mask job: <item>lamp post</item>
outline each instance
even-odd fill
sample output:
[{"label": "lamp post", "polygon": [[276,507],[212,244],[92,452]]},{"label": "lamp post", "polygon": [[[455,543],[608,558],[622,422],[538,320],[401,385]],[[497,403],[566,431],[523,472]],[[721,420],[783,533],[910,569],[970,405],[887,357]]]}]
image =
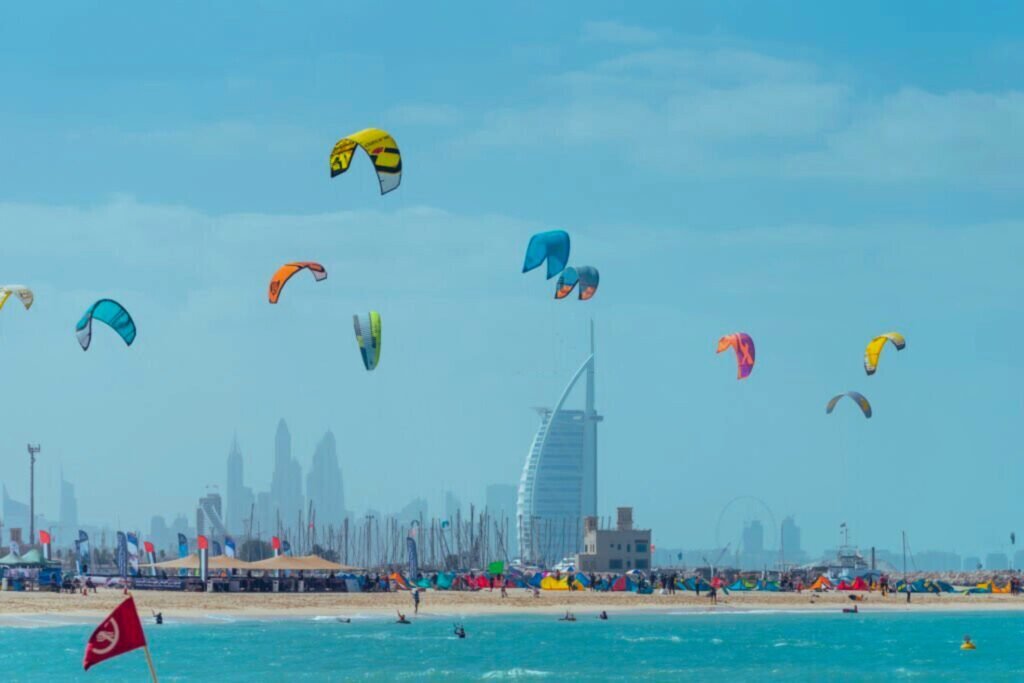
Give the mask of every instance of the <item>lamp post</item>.
[{"label": "lamp post", "polygon": [[40,445],[27,444],[27,447],[30,458],[30,515],[29,544],[35,544],[34,527],[34,467],[36,459],[36,455],[41,451]]}]

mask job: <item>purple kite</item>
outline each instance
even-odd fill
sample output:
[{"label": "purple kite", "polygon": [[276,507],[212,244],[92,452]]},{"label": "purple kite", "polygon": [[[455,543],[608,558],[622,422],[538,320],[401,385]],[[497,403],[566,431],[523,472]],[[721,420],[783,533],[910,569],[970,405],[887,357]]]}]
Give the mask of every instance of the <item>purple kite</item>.
[{"label": "purple kite", "polygon": [[738,370],[737,378],[741,380],[747,378],[752,372],[755,362],[755,348],[752,338],[746,333],[739,332],[723,336],[718,342],[716,353],[720,353],[731,347],[735,350]]}]

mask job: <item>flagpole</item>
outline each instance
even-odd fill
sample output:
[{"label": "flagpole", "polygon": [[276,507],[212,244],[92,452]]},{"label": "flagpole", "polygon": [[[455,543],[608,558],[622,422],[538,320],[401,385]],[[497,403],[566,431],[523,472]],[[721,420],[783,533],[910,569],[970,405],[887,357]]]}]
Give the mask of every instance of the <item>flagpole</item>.
[{"label": "flagpole", "polygon": [[143,646],[148,666],[152,677],[153,683],[158,683],[158,679],[154,664],[151,655],[148,644]]}]

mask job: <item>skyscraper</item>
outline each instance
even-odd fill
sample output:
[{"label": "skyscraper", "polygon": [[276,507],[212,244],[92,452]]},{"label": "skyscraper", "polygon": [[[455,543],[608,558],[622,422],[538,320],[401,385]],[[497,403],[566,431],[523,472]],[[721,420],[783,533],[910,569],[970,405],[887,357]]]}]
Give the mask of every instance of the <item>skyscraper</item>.
[{"label": "skyscraper", "polygon": [[224,521],[229,532],[240,534],[246,532],[254,499],[252,489],[244,486],[244,478],[243,459],[236,436],[233,440],[227,461],[227,483],[226,487],[227,507]]},{"label": "skyscraper", "polygon": [[271,530],[276,533],[279,519],[282,530],[296,527],[300,513],[305,514],[302,490],[301,465],[291,456],[291,436],[285,421],[280,419],[275,436],[275,462],[270,491],[272,510]]},{"label": "skyscraper", "polygon": [[30,515],[29,505],[15,500],[9,496],[5,484],[2,488],[2,506],[4,529],[8,535],[8,541],[16,535],[11,532],[17,530],[23,540],[27,541]]},{"label": "skyscraper", "polygon": [[801,530],[796,524],[793,516],[788,516],[782,521],[781,528],[782,556],[785,564],[798,564],[803,562],[806,556],[802,548],[801,541]]},{"label": "skyscraper", "polygon": [[78,529],[79,525],[77,503],[73,484],[65,481],[61,470],[60,486],[58,535],[56,541],[60,546],[71,547],[78,536]]},{"label": "skyscraper", "polygon": [[311,469],[307,477],[306,494],[313,507],[317,525],[326,529],[329,524],[337,528],[341,525],[346,513],[343,489],[343,482],[336,451],[336,441],[332,432],[328,431],[322,438],[314,452]]},{"label": "skyscraper", "polygon": [[[519,485],[517,504],[517,521],[520,556],[525,562],[551,565],[577,552],[581,543],[583,518],[597,515],[597,423],[603,419],[595,410],[595,357],[593,323],[590,327],[590,354],[573,376],[552,409],[539,409],[541,421],[526,459]],[[584,410],[568,410],[563,407],[572,390],[585,374],[586,378]]]}]

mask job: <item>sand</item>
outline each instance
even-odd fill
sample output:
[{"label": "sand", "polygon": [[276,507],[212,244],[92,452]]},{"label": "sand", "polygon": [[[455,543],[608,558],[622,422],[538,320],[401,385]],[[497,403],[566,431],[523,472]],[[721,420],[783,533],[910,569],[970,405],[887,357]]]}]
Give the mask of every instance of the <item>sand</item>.
[{"label": "sand", "polygon": [[[639,595],[631,593],[574,592],[542,592],[538,599],[522,589],[515,589],[503,600],[498,592],[422,592],[420,616],[464,616],[494,614],[556,614],[570,609],[580,614],[652,611],[813,611],[838,612],[854,604],[845,593],[731,593],[712,606],[707,598],[679,592],[673,595]],[[412,617],[412,598],[408,592],[349,594],[345,593],[273,594],[266,593],[246,594],[137,591],[133,592],[140,614],[149,618],[151,610],[162,612],[168,619],[225,621],[245,619],[304,618],[315,616],[389,616],[399,609]],[[50,593],[0,592],[0,625],[23,626],[94,622],[125,598],[121,590],[103,589],[87,596]],[[914,594],[908,606],[904,595],[883,597],[878,593],[868,593],[864,601],[857,603],[861,612],[902,611],[1024,610],[1024,598],[1006,594],[972,595],[951,594],[935,595]]]}]

